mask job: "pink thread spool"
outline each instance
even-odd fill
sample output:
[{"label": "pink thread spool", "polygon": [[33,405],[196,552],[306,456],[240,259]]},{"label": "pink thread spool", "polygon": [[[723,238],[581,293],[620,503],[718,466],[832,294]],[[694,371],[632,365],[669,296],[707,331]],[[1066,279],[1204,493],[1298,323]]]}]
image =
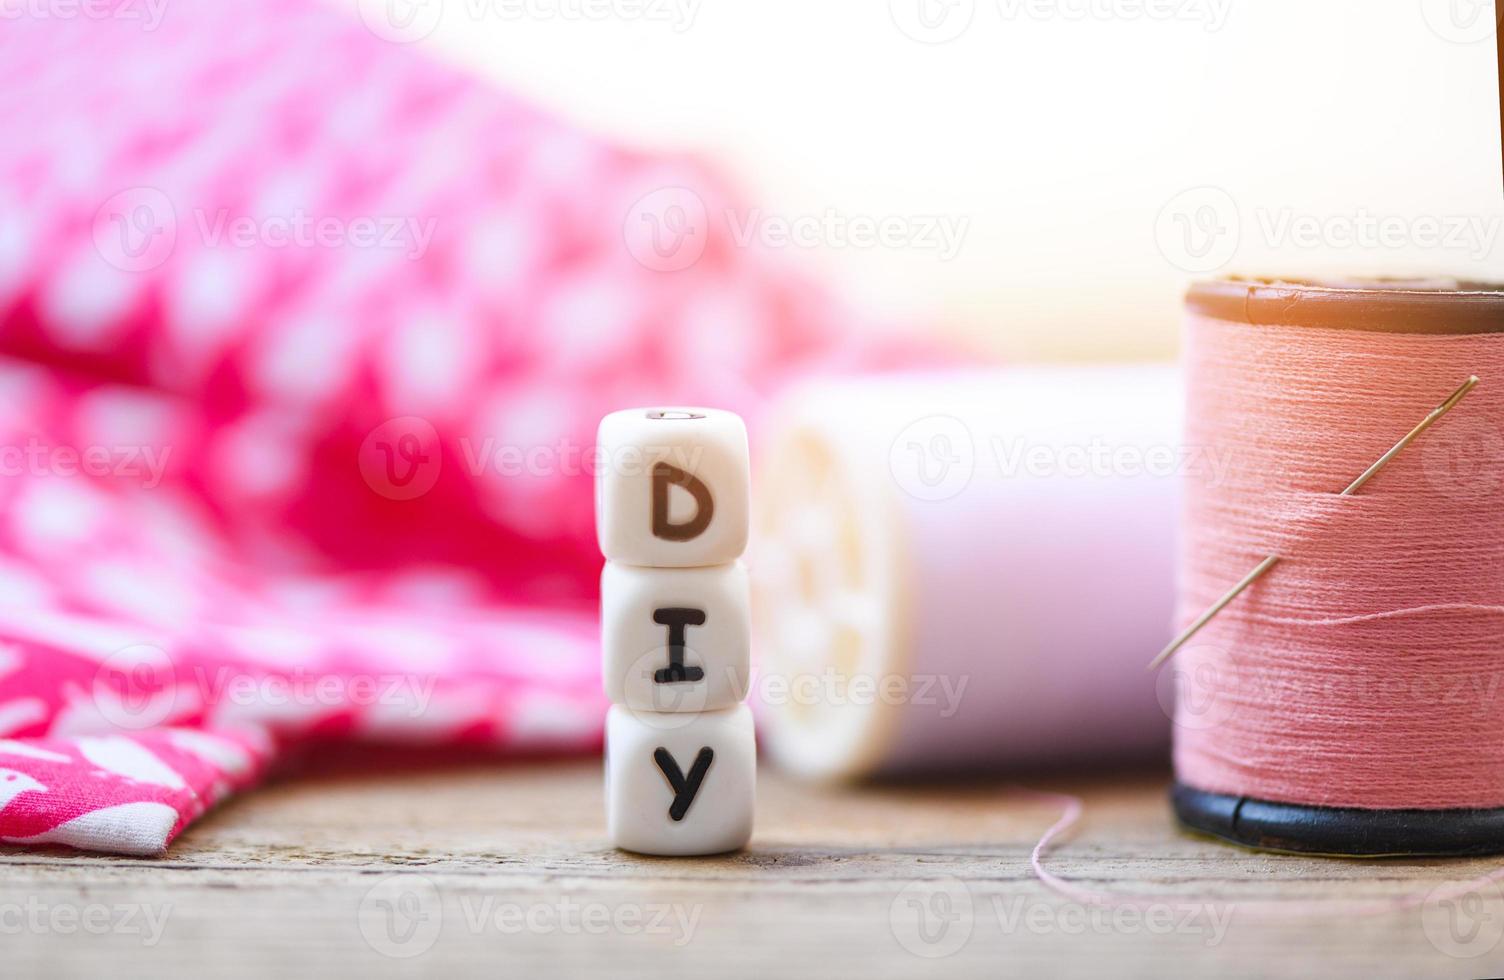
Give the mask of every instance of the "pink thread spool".
[{"label": "pink thread spool", "polygon": [[[1504,287],[1451,281],[1362,281],[1338,283],[1226,280],[1194,284],[1188,295],[1187,440],[1222,441],[1238,458],[1221,487],[1186,481],[1178,614],[1182,626],[1266,552],[1286,559],[1220,614],[1164,668],[1160,682],[1178,687],[1174,812],[1187,827],[1260,849],[1344,855],[1458,855],[1504,852],[1504,726],[1498,725],[1498,687],[1482,682],[1499,673],[1504,592],[1504,539],[1498,531],[1498,450],[1504,446]],[[1355,497],[1334,500],[1345,480],[1355,476],[1471,373],[1484,384]]]}]

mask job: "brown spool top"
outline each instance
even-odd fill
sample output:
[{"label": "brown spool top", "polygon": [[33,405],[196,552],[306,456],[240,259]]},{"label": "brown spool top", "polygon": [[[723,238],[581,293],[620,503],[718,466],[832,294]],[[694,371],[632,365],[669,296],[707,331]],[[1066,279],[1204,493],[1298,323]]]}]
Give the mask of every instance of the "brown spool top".
[{"label": "brown spool top", "polygon": [[1471,334],[1504,332],[1504,284],[1446,278],[1362,278],[1315,281],[1235,277],[1194,283],[1185,296],[1188,310],[1223,320],[1259,325],[1304,326],[1421,334]]}]

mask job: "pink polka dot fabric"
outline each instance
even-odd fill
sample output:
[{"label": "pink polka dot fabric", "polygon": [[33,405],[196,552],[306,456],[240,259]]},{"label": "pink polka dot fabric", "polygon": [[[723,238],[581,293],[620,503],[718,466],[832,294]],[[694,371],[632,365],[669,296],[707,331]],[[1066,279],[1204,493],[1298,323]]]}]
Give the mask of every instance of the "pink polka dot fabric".
[{"label": "pink polka dot fabric", "polygon": [[891,360],[850,342],[840,313],[822,295],[704,219],[729,205],[718,185],[695,164],[618,150],[367,28],[354,14],[310,0],[182,0],[152,25],[123,4],[75,18],[20,16],[0,30],[0,67],[9,89],[0,109],[0,563],[0,840],[154,854],[210,805],[257,782],[288,746],[316,737],[512,752],[594,750],[601,736],[591,479],[593,425],[608,410],[635,403],[709,403],[753,415],[771,389],[799,374]]}]

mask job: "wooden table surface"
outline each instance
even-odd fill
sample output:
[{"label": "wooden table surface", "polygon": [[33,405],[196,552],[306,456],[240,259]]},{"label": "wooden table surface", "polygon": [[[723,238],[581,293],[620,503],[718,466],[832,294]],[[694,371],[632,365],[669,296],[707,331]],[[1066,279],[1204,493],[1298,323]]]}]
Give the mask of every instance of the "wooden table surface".
[{"label": "wooden table surface", "polygon": [[[756,837],[744,853],[711,859],[652,859],[617,852],[604,843],[599,763],[571,760],[326,772],[285,779],[226,805],[189,830],[161,859],[124,859],[55,851],[0,851],[0,932],[6,977],[286,976],[689,977],[879,977],[936,974],[999,977],[1141,975],[1497,976],[1504,972],[1504,896],[1494,889],[1375,914],[1355,914],[1354,901],[1426,896],[1438,883],[1473,878],[1502,862],[1413,860],[1353,861],[1261,855],[1187,835],[1173,827],[1164,798],[1165,774],[1030,780],[1031,786],[1080,794],[1086,805],[1084,823],[1048,860],[1052,870],[1098,887],[1148,895],[1149,904],[1108,908],[1077,904],[1041,885],[1029,870],[1028,851],[1059,810],[1002,783],[814,789],[762,771]],[[1270,917],[1270,902],[1320,904],[1296,910]]]}]

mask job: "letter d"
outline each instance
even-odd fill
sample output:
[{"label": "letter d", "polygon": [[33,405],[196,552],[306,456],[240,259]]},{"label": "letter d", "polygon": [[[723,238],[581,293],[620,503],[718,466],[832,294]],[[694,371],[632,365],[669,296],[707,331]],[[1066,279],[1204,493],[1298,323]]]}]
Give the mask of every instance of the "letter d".
[{"label": "letter d", "polygon": [[[655,537],[671,541],[689,541],[699,536],[709,526],[714,510],[710,491],[701,480],[684,470],[667,463],[660,462],[654,465],[652,472],[652,532]],[[672,523],[669,518],[669,494],[671,485],[681,486],[690,493],[696,503],[696,512],[690,520],[682,523]]]}]

